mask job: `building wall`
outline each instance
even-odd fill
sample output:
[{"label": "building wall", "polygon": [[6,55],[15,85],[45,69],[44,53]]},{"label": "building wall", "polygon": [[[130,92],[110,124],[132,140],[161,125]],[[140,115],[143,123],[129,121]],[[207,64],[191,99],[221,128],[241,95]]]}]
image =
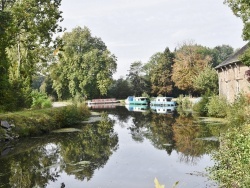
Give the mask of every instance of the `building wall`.
[{"label": "building wall", "polygon": [[219,92],[220,96],[225,96],[229,102],[233,102],[235,99],[239,94],[240,93],[250,93],[250,89],[249,88],[250,84],[247,80],[245,73],[246,70],[249,70],[249,67],[246,66],[241,63],[233,63],[235,64],[228,65],[217,69],[219,80]]}]

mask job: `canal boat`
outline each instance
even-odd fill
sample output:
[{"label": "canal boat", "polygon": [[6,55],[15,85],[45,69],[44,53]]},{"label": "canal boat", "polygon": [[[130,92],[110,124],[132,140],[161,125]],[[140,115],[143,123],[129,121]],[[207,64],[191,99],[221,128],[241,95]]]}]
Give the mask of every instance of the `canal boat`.
[{"label": "canal boat", "polygon": [[160,106],[169,107],[176,108],[177,106],[177,105],[176,101],[171,100],[174,98],[170,97],[155,97],[157,98],[153,98],[150,102],[150,105],[153,106]]},{"label": "canal boat", "polygon": [[130,96],[125,100],[125,104],[130,105],[149,105],[150,101],[149,98],[145,97],[138,97]]},{"label": "canal boat", "polygon": [[119,101],[114,98],[108,98],[104,99],[93,99],[89,101],[88,100],[88,105],[92,105],[103,104],[112,104],[121,102]]}]

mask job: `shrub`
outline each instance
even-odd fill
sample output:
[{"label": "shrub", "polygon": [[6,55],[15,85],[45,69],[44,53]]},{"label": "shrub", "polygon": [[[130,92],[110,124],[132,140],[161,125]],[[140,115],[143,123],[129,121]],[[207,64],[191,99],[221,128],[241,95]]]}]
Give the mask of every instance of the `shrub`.
[{"label": "shrub", "polygon": [[213,117],[217,117],[221,118],[226,117],[227,113],[228,105],[228,103],[225,97],[216,96],[212,96],[209,100],[207,106],[208,115]]},{"label": "shrub", "polygon": [[39,109],[43,108],[47,108],[52,107],[52,104],[50,100],[45,93],[37,92],[39,91],[35,90],[34,91],[33,90],[31,94],[32,100],[32,104],[31,108]]},{"label": "shrub", "polygon": [[210,173],[210,178],[218,182],[221,187],[249,187],[250,183],[250,170],[249,166],[250,160],[250,146],[249,144],[250,140],[250,136],[249,132],[244,132],[237,129],[233,129],[223,135],[221,138],[220,150],[212,155],[215,162],[214,166],[208,169]]},{"label": "shrub", "polygon": [[236,100],[233,104],[230,104],[228,109],[227,112],[227,119],[230,125],[230,126],[235,127],[235,126],[238,127],[244,124],[245,123],[250,123],[250,117],[249,119],[250,111],[249,101],[247,97],[247,96],[241,94]]},{"label": "shrub", "polygon": [[199,102],[195,103],[193,107],[193,111],[197,112],[198,114],[198,115],[202,116],[206,116],[208,112],[207,106],[208,100],[209,102],[209,97],[205,95],[205,96],[202,97],[202,98]]}]

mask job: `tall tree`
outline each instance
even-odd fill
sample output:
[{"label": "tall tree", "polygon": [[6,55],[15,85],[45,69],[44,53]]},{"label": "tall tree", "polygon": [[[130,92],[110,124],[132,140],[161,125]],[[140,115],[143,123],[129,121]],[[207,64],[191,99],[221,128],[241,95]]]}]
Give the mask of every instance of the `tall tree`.
[{"label": "tall tree", "polygon": [[171,79],[172,69],[174,54],[170,52],[169,48],[166,48],[164,52],[165,53],[157,53],[151,57],[150,61],[149,62],[150,66],[149,71],[149,75],[151,83],[151,93],[158,95],[160,94],[163,95],[170,94],[172,91],[173,87],[173,83]]},{"label": "tall tree", "polygon": [[10,46],[12,41],[11,38],[10,34],[8,32],[11,28],[12,19],[11,16],[10,12],[6,11],[3,10],[4,4],[3,0],[2,3],[0,7],[1,8],[0,13],[0,111],[3,110],[5,110],[5,107],[3,107],[11,101],[7,100],[7,96],[9,95],[9,77],[8,75],[9,65],[10,67],[6,51],[6,48]]},{"label": "tall tree", "polygon": [[105,44],[101,39],[96,37],[92,37],[90,30],[86,27],[82,28],[80,27],[76,27],[70,32],[65,32],[61,39],[63,42],[63,47],[59,53],[59,59],[57,64],[53,64],[51,71],[51,76],[53,80],[53,86],[57,92],[59,98],[65,97],[63,91],[70,93],[71,97],[76,97],[74,96],[79,95],[90,98],[98,97],[102,95],[106,95],[108,89],[112,82],[112,76],[116,69],[116,58],[107,48]]},{"label": "tall tree", "polygon": [[8,50],[10,59],[12,60],[11,64],[11,74],[13,80],[20,80],[26,83],[26,87],[30,87],[32,81],[32,77],[35,73],[38,65],[48,62],[48,54],[52,53],[50,46],[53,39],[53,35],[54,33],[62,31],[62,29],[58,24],[58,22],[62,21],[61,10],[60,12],[59,8],[61,4],[61,0],[26,0],[22,1],[16,1],[11,8],[11,12],[13,17],[13,21],[15,26],[15,32],[12,34],[15,40],[15,44]]},{"label": "tall tree", "polygon": [[[21,0],[23,1],[15,0],[0,0],[0,14],[1,18],[0,25],[1,50],[0,55],[2,59],[1,64],[4,68],[4,72],[1,72],[0,81],[7,79],[12,89],[22,97],[25,95],[29,96],[29,92],[32,84],[32,77],[36,72],[38,65],[48,61],[48,54],[51,54],[51,43],[53,40],[53,34],[61,31],[61,27],[57,24],[62,20],[61,11],[58,9],[61,4],[61,0]],[[0,89],[0,95],[3,95],[4,90]],[[20,107],[20,103],[15,105]],[[19,101],[23,99],[17,99]],[[14,97],[18,98],[18,96]]]},{"label": "tall tree", "polygon": [[135,96],[141,96],[143,92],[147,92],[148,87],[147,80],[145,76],[144,67],[141,61],[135,61],[137,62],[133,62],[130,66],[129,74],[127,75],[129,80],[130,80],[132,86],[132,90],[133,90]]},{"label": "tall tree", "polygon": [[187,90],[190,94],[195,91],[195,89],[193,83],[194,77],[198,76],[200,72],[204,70],[205,67],[207,67],[212,58],[209,56],[204,54],[202,49],[204,49],[205,48],[201,46],[196,44],[195,45],[191,43],[184,43],[176,52],[174,61],[172,79],[177,87],[182,90]]}]

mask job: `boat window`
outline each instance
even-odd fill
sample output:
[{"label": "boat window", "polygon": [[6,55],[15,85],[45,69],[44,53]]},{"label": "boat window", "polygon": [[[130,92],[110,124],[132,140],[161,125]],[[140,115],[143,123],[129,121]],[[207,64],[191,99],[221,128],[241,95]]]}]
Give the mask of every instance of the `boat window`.
[{"label": "boat window", "polygon": [[165,101],[165,99],[162,100]]}]

